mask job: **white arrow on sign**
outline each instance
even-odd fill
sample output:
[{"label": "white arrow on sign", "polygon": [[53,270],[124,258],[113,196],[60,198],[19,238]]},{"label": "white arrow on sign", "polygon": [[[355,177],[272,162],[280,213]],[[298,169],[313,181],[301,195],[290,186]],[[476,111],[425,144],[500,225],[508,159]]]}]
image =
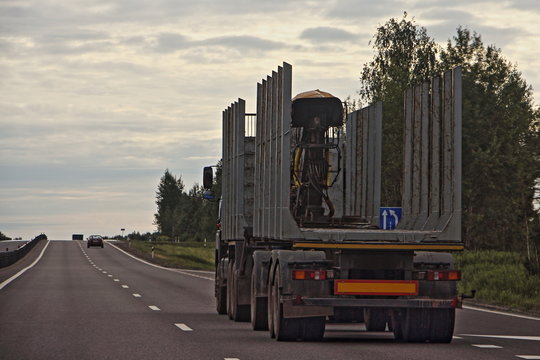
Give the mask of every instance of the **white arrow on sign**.
[{"label": "white arrow on sign", "polygon": [[395,220],[395,225],[396,227],[399,221],[398,217],[395,211],[390,209],[389,211],[391,216],[393,216]]},{"label": "white arrow on sign", "polygon": [[382,214],[383,218],[383,229],[385,230],[387,229],[387,225],[386,218],[388,214],[386,210],[384,210]]}]

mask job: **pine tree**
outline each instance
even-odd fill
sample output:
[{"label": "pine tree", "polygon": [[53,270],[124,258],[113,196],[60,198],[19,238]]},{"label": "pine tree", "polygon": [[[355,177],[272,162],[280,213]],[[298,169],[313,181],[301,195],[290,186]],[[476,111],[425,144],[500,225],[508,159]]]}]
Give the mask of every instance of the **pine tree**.
[{"label": "pine tree", "polygon": [[177,179],[167,169],[161,179],[156,194],[157,213],[154,215],[155,223],[158,227],[158,231],[162,234],[174,239],[179,232],[177,219],[182,203],[184,185],[181,178]]}]

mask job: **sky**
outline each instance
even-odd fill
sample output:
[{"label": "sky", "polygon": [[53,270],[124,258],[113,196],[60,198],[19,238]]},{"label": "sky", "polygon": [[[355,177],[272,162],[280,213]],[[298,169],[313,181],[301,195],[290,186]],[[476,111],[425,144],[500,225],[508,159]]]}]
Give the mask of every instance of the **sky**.
[{"label": "sky", "polygon": [[67,239],[74,233],[112,235],[124,233],[154,231],[155,196],[159,181],[166,169],[183,181],[187,189],[202,181],[202,167],[215,164],[221,157],[221,111],[239,97],[245,99],[247,112],[255,112],[256,84],[284,61],[293,65],[293,94],[319,88],[341,98],[357,97],[361,68],[375,55],[369,43],[378,28],[391,18],[402,18],[404,10],[442,46],[462,25],[480,34],[485,44],[498,46],[507,60],[515,63],[534,92],[536,105],[540,103],[540,4],[537,0],[478,1],[336,0],[255,1],[243,0],[154,0],[0,0],[0,231],[9,236],[30,239],[43,232],[51,239]]}]

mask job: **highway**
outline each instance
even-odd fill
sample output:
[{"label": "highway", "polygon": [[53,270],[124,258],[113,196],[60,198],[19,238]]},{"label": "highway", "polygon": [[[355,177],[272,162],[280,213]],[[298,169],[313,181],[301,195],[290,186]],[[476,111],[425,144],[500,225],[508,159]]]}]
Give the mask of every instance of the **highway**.
[{"label": "highway", "polygon": [[37,263],[21,275],[7,283],[0,281],[0,359],[240,359],[431,359],[540,359],[540,319],[467,309],[457,310],[455,337],[451,344],[420,344],[395,342],[391,333],[362,333],[363,324],[328,324],[323,342],[277,342],[265,332],[252,332],[250,323],[236,323],[214,312],[213,273],[165,269],[144,263],[129,256],[107,242],[104,248],[87,248],[84,241],[49,241]]}]

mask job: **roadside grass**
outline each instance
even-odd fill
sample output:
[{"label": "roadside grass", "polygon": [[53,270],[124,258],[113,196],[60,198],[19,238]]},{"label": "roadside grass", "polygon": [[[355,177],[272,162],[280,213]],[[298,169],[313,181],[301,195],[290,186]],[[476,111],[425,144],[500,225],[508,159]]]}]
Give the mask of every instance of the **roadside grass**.
[{"label": "roadside grass", "polygon": [[465,251],[464,253],[455,255],[457,268],[462,271],[462,280],[458,286],[459,292],[469,294],[473,289],[477,290],[475,301],[507,308],[540,314],[540,276],[530,274],[525,265],[526,261],[525,257],[517,253],[496,251]]},{"label": "roadside grass", "polygon": [[154,246],[154,259],[157,262],[166,266],[189,269],[206,270],[214,270],[214,249],[211,247],[205,247],[201,242],[171,243],[161,243],[141,241],[131,241],[130,247],[138,250],[146,255],[145,258],[151,258],[152,250]]}]

